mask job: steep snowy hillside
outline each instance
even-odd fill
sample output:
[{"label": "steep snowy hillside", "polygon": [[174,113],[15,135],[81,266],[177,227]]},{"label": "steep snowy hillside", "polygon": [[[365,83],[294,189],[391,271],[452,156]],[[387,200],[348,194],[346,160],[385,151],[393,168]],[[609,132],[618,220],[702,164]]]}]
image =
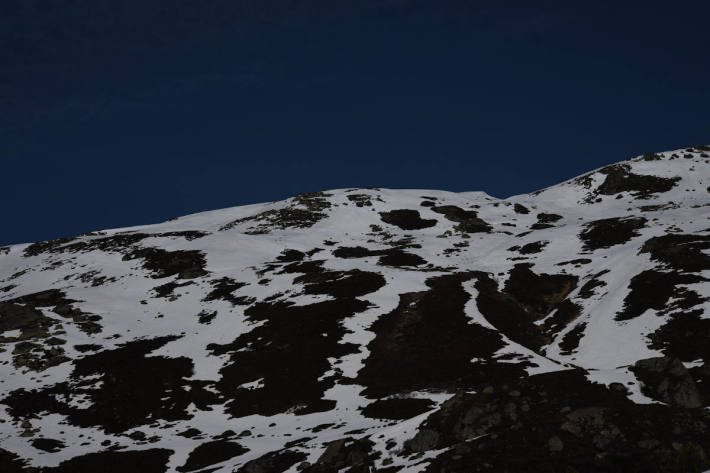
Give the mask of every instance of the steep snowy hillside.
[{"label": "steep snowy hillside", "polygon": [[0,248],[0,472],[327,472],[348,471],[635,472],[698,471],[710,449],[710,226],[710,147],[701,146],[622,161],[541,191],[500,200],[479,192],[459,193],[424,190],[352,189],[303,194],[285,201],[205,212],[154,225],[96,232],[64,239]]}]

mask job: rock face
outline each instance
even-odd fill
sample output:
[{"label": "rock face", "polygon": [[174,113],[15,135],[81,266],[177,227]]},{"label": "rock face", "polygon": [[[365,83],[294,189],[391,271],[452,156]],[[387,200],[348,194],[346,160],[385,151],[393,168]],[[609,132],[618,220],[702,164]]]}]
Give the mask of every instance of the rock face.
[{"label": "rock face", "polygon": [[659,405],[637,404],[630,401],[623,385],[608,388],[589,382],[579,369],[532,376],[512,384],[491,386],[486,392],[458,394],[443,404],[439,410],[426,419],[415,436],[404,444],[404,452],[446,451],[430,464],[426,471],[471,472],[493,472],[564,471],[571,467],[574,471],[597,472],[622,471],[627,472],[674,471],[682,444],[703,458],[710,447],[710,440],[703,437],[710,427],[710,415],[707,411],[678,408],[669,409]]},{"label": "rock face", "polygon": [[676,358],[662,357],[657,357],[637,361],[634,365],[633,370],[642,383],[642,392],[655,399],[673,405],[686,408],[697,408],[702,406],[701,397],[694,380],[681,361]]},{"label": "rock face", "polygon": [[496,199],[479,192],[459,193],[420,190],[346,189],[304,194],[282,201],[195,214],[155,225],[103,231],[49,241],[0,248],[0,472],[204,472],[217,473],[346,472],[481,472],[638,473],[699,472],[710,468],[710,305],[710,224],[709,220],[710,148],[700,146],[628,159],[532,194]]}]

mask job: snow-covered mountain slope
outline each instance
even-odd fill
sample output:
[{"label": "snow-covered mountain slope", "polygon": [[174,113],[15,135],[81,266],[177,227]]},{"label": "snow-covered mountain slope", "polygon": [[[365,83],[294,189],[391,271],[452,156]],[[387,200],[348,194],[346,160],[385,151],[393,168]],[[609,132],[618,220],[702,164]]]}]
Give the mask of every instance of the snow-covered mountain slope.
[{"label": "snow-covered mountain slope", "polygon": [[64,239],[0,248],[0,471],[87,472],[155,472],[496,471],[661,472],[710,454],[710,253],[710,148],[701,146],[622,161],[541,191],[500,200],[479,192],[459,193],[424,190],[352,189],[305,194],[285,201],[199,213],[155,225],[102,231]]}]

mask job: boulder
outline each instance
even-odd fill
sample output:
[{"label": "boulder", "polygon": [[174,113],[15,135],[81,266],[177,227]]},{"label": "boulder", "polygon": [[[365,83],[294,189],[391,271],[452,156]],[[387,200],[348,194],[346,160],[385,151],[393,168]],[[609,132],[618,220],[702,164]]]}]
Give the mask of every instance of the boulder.
[{"label": "boulder", "polygon": [[690,374],[681,361],[676,358],[664,357],[656,357],[637,361],[631,369],[643,384],[642,392],[652,398],[671,405],[686,408],[697,408],[702,406],[701,397],[696,385]]}]

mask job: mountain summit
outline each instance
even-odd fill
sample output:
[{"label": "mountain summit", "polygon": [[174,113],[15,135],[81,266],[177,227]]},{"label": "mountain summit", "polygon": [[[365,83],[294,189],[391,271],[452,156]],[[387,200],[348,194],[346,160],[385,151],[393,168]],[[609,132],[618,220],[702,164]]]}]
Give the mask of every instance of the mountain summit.
[{"label": "mountain summit", "polygon": [[344,189],[304,194],[283,201],[194,214],[155,225],[99,231],[68,238],[0,248],[0,472],[211,472],[218,473],[337,472],[643,472],[698,471],[710,467],[710,202],[710,146],[637,156],[534,193],[499,200],[480,192],[458,193],[426,190]]}]

